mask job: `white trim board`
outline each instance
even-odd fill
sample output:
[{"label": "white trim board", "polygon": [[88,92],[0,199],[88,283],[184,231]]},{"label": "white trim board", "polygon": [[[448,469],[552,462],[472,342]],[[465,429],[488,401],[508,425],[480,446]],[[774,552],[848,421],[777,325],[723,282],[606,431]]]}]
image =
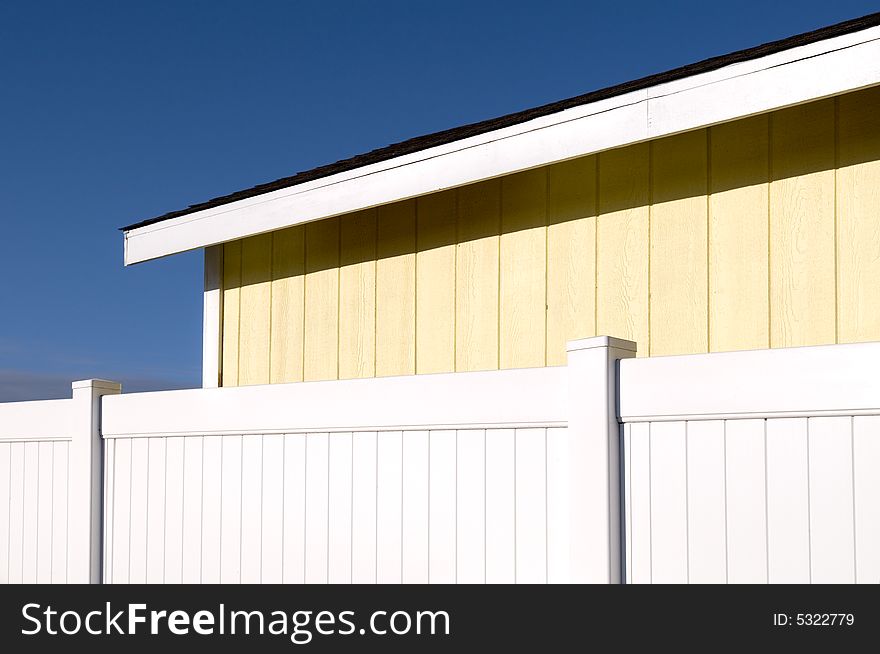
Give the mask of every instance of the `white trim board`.
[{"label": "white trim board", "polygon": [[125,261],[127,265],[448,189],[606,150],[722,123],[880,84],[880,26],[847,34],[580,106],[511,126],[297,185],[125,231]]}]

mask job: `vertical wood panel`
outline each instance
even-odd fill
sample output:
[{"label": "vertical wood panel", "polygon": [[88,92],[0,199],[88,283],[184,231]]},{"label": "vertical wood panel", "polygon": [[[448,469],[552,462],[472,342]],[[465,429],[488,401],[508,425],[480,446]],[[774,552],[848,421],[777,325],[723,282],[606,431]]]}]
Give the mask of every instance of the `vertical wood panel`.
[{"label": "vertical wood panel", "polygon": [[[69,442],[54,442],[53,447],[53,499],[52,548],[51,579],[52,583],[66,583],[67,579],[68,494]],[[4,517],[4,508],[8,519],[8,487],[0,490],[0,524],[6,524]],[[8,543],[0,543],[0,580],[5,582],[6,564],[7,558],[4,554],[4,549],[8,547]],[[2,454],[3,448],[0,448],[0,470],[5,470]],[[8,463],[9,449],[8,445],[5,449]]]},{"label": "vertical wood panel", "polygon": [[308,433],[306,445],[306,502],[305,579],[306,583],[328,583],[328,540],[329,498],[328,494],[329,476],[329,433]]},{"label": "vertical wood panel", "polygon": [[416,373],[452,372],[455,368],[456,222],[455,204],[456,196],[454,190],[427,195],[417,200],[416,314]]},{"label": "vertical wood panel", "polygon": [[726,426],[727,533],[728,537],[728,582],[733,583],[767,583],[766,493],[764,420],[728,420]]},{"label": "vertical wood panel", "polygon": [[458,241],[456,263],[456,370],[463,371],[498,369],[499,248],[501,180],[491,180],[457,189],[457,217]]},{"label": "vertical wood panel", "polygon": [[341,379],[370,377],[375,373],[376,265],[377,212],[373,209],[342,218],[340,225],[341,232],[339,322],[339,375]]},{"label": "vertical wood panel", "polygon": [[262,234],[244,239],[241,246],[241,277],[239,331],[239,385],[264,384],[269,382],[270,360],[270,327],[272,256],[272,234]]},{"label": "vertical wood panel", "polygon": [[10,529],[10,497],[11,475],[11,443],[0,443],[0,583],[4,584],[9,583],[9,548],[11,536]]},{"label": "vertical wood panel", "polygon": [[853,487],[852,419],[848,417],[809,418],[809,466],[811,577],[812,583],[851,583],[855,582]]},{"label": "vertical wood panel", "polygon": [[376,583],[377,537],[376,533],[377,521],[377,434],[373,432],[360,432],[353,434],[352,491],[352,583]]},{"label": "vertical wood panel", "polygon": [[709,265],[709,299],[710,351],[755,349],[769,347],[769,289],[768,232],[769,188],[768,117],[764,115],[713,127],[710,132]]},{"label": "vertical wood panel", "polygon": [[[51,583],[53,502],[52,504],[54,479],[52,475],[53,471],[53,443],[48,441],[38,443],[38,476],[39,482],[37,504],[36,573],[35,583]],[[0,485],[4,477],[0,475]]]},{"label": "vertical wood panel", "polygon": [[647,356],[649,352],[649,314],[648,310],[649,232],[650,220],[649,147],[646,143],[604,152],[598,155],[599,179],[599,215],[597,219],[597,333],[613,335],[638,342],[638,356]]},{"label": "vertical wood panel", "polygon": [[416,244],[415,201],[405,201],[378,208],[378,230],[376,284],[376,376],[411,374],[415,373],[415,323],[416,287],[415,252]]},{"label": "vertical wood panel", "polygon": [[304,376],[305,381],[335,379],[338,375],[339,255],[339,219],[333,218],[309,223],[305,227],[305,271]]},{"label": "vertical wood panel", "polygon": [[546,583],[547,578],[546,483],[546,429],[517,429],[515,435],[515,503],[516,579],[517,583]]},{"label": "vertical wood panel", "polygon": [[[113,539],[112,562],[112,583],[129,583],[130,526],[131,474],[132,463],[131,454],[131,438],[114,439],[113,492],[114,498],[112,520]],[[179,553],[181,544],[178,540],[176,544]]]},{"label": "vertical wood panel", "polygon": [[183,568],[182,577],[183,583],[199,583],[201,579],[201,564],[202,484],[202,436],[188,436],[184,438],[183,489],[183,531],[182,535],[183,549]]},{"label": "vertical wood panel", "polygon": [[486,583],[516,583],[516,508],[515,504],[516,478],[515,431],[511,429],[488,429],[486,433],[485,476],[485,506],[486,520],[485,533],[486,543],[485,568]]},{"label": "vertical wood panel", "polygon": [[457,524],[456,508],[457,502],[457,431],[434,430],[430,432],[429,505],[428,515],[430,520],[428,533],[429,573],[428,578],[431,583],[456,584],[457,560],[456,552],[457,536],[456,530]]},{"label": "vertical wood panel", "polygon": [[462,430],[457,433],[457,471],[456,544],[457,582],[472,584],[485,583],[486,573],[486,498],[485,463],[486,443],[484,430]]},{"label": "vertical wood panel", "polygon": [[726,583],[726,576],[725,474],[724,421],[694,421],[687,424],[687,473],[688,583]]},{"label": "vertical wood panel", "polygon": [[305,583],[305,528],[306,506],[306,434],[290,434],[284,436],[284,474],[283,559],[282,583]]},{"label": "vertical wood panel", "polygon": [[768,579],[770,583],[810,583],[810,536],[808,464],[807,443],[807,419],[773,419],[767,421],[767,517]]},{"label": "vertical wood panel", "polygon": [[205,436],[203,439],[202,509],[201,562],[201,583],[221,583],[221,532],[222,508],[221,504],[222,486],[222,436]]},{"label": "vertical wood panel", "polygon": [[809,345],[835,342],[835,316],[834,149],[834,100],[824,100],[775,112],[771,117],[771,177],[770,196],[771,346],[778,347]]},{"label": "vertical wood panel", "polygon": [[147,577],[147,524],[149,491],[148,486],[149,438],[136,438],[131,440],[131,480],[130,513],[129,572],[129,583],[146,583]]},{"label": "vertical wood panel", "polygon": [[631,550],[631,568],[627,576],[628,582],[640,584],[651,583],[652,574],[651,565],[651,457],[650,452],[651,444],[650,423],[635,423],[630,426],[630,455],[629,482],[631,501],[631,513],[627,524]]},{"label": "vertical wood panel", "polygon": [[377,563],[376,578],[378,583],[401,583],[402,575],[401,541],[402,521],[402,434],[398,432],[383,432],[378,434],[377,473],[377,506],[376,511]]},{"label": "vertical wood panel", "polygon": [[688,583],[688,536],[687,441],[686,422],[659,422],[651,425],[650,448],[651,537],[652,583]]},{"label": "vertical wood panel", "polygon": [[499,326],[500,368],[517,368],[544,365],[546,340],[546,273],[547,239],[546,216],[547,174],[544,168],[502,177],[501,241],[500,248],[500,310]]},{"label": "vertical wood panel", "polygon": [[864,91],[840,96],[838,100],[838,169],[836,179],[838,246],[838,342],[851,342],[877,340],[880,336],[880,304],[877,300],[876,290],[880,285],[880,199],[880,131],[876,117],[880,109],[880,86]]},{"label": "vertical wood panel", "polygon": [[328,578],[329,583],[352,583],[352,496],[353,468],[352,464],[353,446],[351,433],[330,434],[329,441],[329,524],[328,537],[329,541]]},{"label": "vertical wood panel", "polygon": [[305,269],[304,252],[305,226],[296,226],[291,228],[274,232],[272,242],[271,322],[270,367],[270,383],[280,383],[303,380],[304,300]]},{"label": "vertical wood panel", "polygon": [[595,249],[596,233],[596,156],[588,156],[548,167],[547,293],[547,365],[564,365],[566,361],[566,345],[568,341],[595,335],[596,255]]},{"label": "vertical wood panel", "polygon": [[242,254],[241,241],[235,241],[224,244],[223,263],[223,334],[221,379],[224,386],[237,386],[239,377],[239,338],[240,298]]},{"label": "vertical wood panel", "polygon": [[547,583],[567,583],[570,579],[571,569],[570,560],[572,553],[570,543],[570,516],[573,509],[571,501],[569,443],[568,429],[564,428],[547,428]]},{"label": "vertical wood panel", "polygon": [[284,509],[283,505],[284,493],[284,436],[277,434],[263,436],[261,546],[261,566],[260,577],[261,583],[282,583]]},{"label": "vertical wood panel", "polygon": [[147,556],[146,567],[146,583],[164,583],[165,504],[166,448],[166,437],[146,439],[148,443],[148,477],[147,481],[148,487],[146,525],[147,535],[146,552]]},{"label": "vertical wood panel", "polygon": [[430,452],[429,433],[425,431],[406,431],[402,437],[402,527],[401,531],[402,545],[402,583],[429,583],[428,539],[429,521],[429,468]]},{"label": "vertical wood panel", "polygon": [[241,506],[240,563],[241,583],[259,583],[261,579],[261,568],[262,548],[261,544],[262,524],[262,491],[263,437],[259,435],[246,435],[241,438]]},{"label": "vertical wood panel", "polygon": [[652,145],[652,187],[650,273],[650,313],[651,355],[708,352],[708,274],[707,253],[708,249],[707,226],[707,157],[706,130],[701,130],[654,141]]},{"label": "vertical wood panel", "polygon": [[222,437],[222,472],[221,523],[221,542],[220,559],[222,583],[239,583],[241,579],[241,509],[242,487],[242,436],[233,435]]},{"label": "vertical wood panel", "polygon": [[23,542],[22,538],[24,519],[24,452],[25,444],[20,442],[12,442],[10,446],[10,483],[9,518],[8,579],[9,583],[22,583],[22,568]]},{"label": "vertical wood panel", "polygon": [[880,498],[880,477],[877,473],[880,468],[880,416],[854,417],[853,459],[854,463],[854,509],[855,517],[856,583],[878,583],[880,579],[880,510],[878,510],[878,498]]}]

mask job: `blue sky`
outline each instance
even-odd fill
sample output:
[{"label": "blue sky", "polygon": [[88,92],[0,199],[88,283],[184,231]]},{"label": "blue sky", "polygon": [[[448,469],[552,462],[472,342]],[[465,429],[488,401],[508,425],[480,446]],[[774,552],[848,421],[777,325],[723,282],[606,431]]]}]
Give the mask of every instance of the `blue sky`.
[{"label": "blue sky", "polygon": [[120,226],[416,135],[508,113],[876,11],[876,3],[851,0],[723,3],[691,2],[449,2],[207,1],[82,2],[0,2],[0,401],[68,396],[71,379],[103,377],[122,381],[127,391],[200,385],[202,260],[198,251],[123,269]]}]

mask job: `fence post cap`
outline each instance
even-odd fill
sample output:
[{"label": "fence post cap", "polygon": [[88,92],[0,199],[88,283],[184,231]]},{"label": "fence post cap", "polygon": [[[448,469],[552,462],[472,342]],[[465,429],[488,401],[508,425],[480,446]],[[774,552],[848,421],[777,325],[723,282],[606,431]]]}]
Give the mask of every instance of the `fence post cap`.
[{"label": "fence post cap", "polygon": [[72,390],[83,389],[96,389],[112,393],[121,393],[122,386],[121,383],[102,379],[87,379],[72,382]]},{"label": "fence post cap", "polygon": [[601,335],[593,337],[569,341],[566,348],[568,352],[597,348],[611,348],[624,350],[632,352],[637,352],[637,345],[635,342],[610,336]]}]

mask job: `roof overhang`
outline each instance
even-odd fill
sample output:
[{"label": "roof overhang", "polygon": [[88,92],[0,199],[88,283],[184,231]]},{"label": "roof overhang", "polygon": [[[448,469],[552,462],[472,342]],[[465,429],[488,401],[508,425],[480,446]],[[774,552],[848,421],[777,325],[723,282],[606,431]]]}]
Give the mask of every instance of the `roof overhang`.
[{"label": "roof overhang", "polygon": [[507,127],[322,178],[125,231],[125,265],[132,264],[440,191],[619,147],[722,123],[880,84],[880,25],[794,48],[572,108]]}]

